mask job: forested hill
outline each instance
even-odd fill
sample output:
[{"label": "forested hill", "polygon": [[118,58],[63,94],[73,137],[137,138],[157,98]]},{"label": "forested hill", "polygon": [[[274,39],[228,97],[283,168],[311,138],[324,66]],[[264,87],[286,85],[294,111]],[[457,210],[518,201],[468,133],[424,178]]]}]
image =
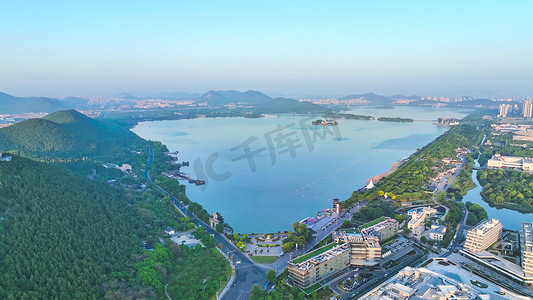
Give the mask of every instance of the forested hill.
[{"label": "forested hill", "polygon": [[12,152],[31,157],[53,157],[74,158],[89,157],[99,159],[120,161],[121,157],[127,156],[127,151],[142,147],[146,142],[130,131],[114,124],[92,119],[74,110],[67,110],[53,113],[41,119],[32,119],[20,122],[8,127],[0,129],[0,151],[7,152]]},{"label": "forested hill", "polygon": [[0,162],[0,299],[102,299],[107,292],[121,284],[123,289],[150,297],[150,291],[141,290],[129,282],[136,275],[132,265],[132,256],[141,250],[139,237],[132,233],[141,233],[143,226],[139,222],[132,207],[127,201],[122,192],[112,188],[103,183],[87,180],[62,168],[14,156],[11,162]]}]

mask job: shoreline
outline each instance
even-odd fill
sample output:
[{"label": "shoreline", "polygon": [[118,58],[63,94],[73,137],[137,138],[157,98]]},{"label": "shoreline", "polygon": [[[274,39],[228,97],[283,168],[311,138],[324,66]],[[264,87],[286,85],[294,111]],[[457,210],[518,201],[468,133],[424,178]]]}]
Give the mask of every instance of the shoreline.
[{"label": "shoreline", "polygon": [[387,171],[383,173],[372,177],[366,180],[367,185],[369,183],[370,183],[371,180],[375,186],[383,177],[386,177],[390,175],[396,171],[404,162],[396,162],[398,163],[394,163],[391,168]]}]

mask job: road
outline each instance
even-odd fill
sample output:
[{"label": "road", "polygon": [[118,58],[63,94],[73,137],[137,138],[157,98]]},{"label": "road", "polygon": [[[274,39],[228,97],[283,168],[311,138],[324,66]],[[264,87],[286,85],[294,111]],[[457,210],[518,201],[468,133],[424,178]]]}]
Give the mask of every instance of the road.
[{"label": "road", "polygon": [[463,209],[464,214],[463,218],[459,224],[458,228],[447,250],[444,254],[440,255],[443,257],[446,257],[450,255],[455,249],[459,244],[459,242],[462,236],[463,231],[466,229],[466,222],[468,215],[468,211],[465,206]]},{"label": "road", "polygon": [[262,287],[267,283],[266,276],[266,270],[261,268],[252,261],[248,256],[243,253],[223,235],[217,232],[193,214],[187,210],[188,209],[179,203],[181,202],[165,190],[154,183],[150,177],[149,170],[154,158],[153,149],[151,146],[147,165],[144,171],[144,175],[148,181],[154,184],[155,186],[169,197],[179,211],[184,215],[190,217],[192,222],[193,222],[198,226],[204,227],[208,233],[215,237],[216,242],[222,246],[222,251],[229,254],[232,257],[235,264],[236,274],[234,284],[230,283],[230,287],[223,296],[223,299],[240,300],[249,298],[249,293],[255,283]]}]

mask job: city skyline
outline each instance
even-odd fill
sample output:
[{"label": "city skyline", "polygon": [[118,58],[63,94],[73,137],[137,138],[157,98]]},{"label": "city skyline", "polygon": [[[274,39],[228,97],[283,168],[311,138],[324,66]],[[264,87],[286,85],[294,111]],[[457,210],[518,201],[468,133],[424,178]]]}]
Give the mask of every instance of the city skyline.
[{"label": "city skyline", "polygon": [[489,97],[533,94],[529,84],[533,77],[529,71],[533,65],[528,56],[532,41],[528,34],[533,28],[527,17],[532,5],[527,2],[517,2],[513,5],[487,1],[432,3],[409,2],[395,3],[339,2],[325,4],[317,2],[217,3],[164,2],[158,5],[140,2],[116,3],[97,2],[77,3],[60,1],[44,3],[31,1],[22,3],[4,2],[0,20],[0,26],[5,43],[0,49],[0,91],[22,96],[48,96],[52,97],[106,95],[124,93],[149,93],[181,91],[199,93],[211,90],[258,90],[271,95],[326,96],[336,97],[369,92],[386,95],[400,94]]}]

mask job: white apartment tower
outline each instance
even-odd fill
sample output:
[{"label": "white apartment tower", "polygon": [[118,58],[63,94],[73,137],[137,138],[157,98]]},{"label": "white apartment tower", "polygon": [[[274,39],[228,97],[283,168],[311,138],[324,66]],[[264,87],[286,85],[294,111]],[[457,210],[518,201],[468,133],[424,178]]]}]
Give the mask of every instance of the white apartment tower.
[{"label": "white apartment tower", "polygon": [[523,102],[523,117],[530,118],[532,117],[533,107],[533,103],[530,101],[532,100],[527,100]]},{"label": "white apartment tower", "polygon": [[483,251],[488,248],[493,244],[500,238],[503,227],[499,220],[495,219],[489,220],[485,219],[468,231],[464,248],[470,251],[475,252],[479,252]]}]

